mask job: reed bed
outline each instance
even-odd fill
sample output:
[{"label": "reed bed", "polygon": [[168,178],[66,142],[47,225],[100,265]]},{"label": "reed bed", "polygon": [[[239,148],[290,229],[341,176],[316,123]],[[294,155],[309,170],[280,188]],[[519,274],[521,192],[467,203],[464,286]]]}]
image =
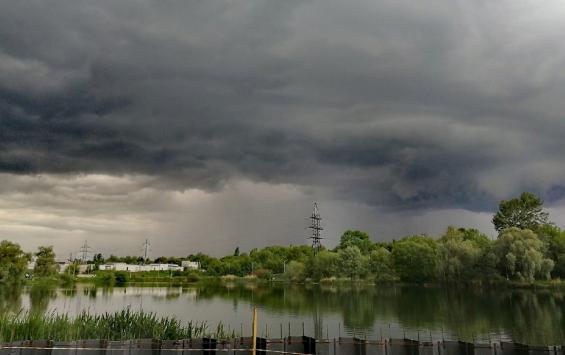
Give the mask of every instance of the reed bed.
[{"label": "reed bed", "polygon": [[123,340],[136,339],[148,339],[173,340],[212,337],[218,339],[225,339],[234,338],[237,334],[226,332],[223,325],[219,324],[216,329],[210,330],[206,322],[195,322],[191,321],[184,323],[175,318],[161,317],[149,312],[132,312],[129,308],[115,313],[95,314],[84,312],[73,318],[65,314],[50,313],[42,314],[27,312],[0,314],[0,342],[7,342],[29,340],[42,340],[65,341],[88,339]]}]

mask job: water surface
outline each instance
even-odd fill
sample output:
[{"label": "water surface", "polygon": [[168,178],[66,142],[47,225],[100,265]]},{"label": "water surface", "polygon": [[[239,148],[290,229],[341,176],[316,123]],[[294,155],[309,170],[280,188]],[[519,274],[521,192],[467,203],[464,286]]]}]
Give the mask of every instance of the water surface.
[{"label": "water surface", "polygon": [[306,335],[321,337],[355,336],[376,339],[383,337],[408,337],[416,339],[455,339],[489,341],[507,340],[531,344],[565,344],[565,293],[561,290],[526,290],[455,288],[407,286],[361,286],[245,285],[227,285],[216,284],[196,287],[152,287],[98,288],[87,285],[78,285],[71,289],[36,287],[0,289],[0,307],[5,311],[30,310],[36,312],[55,312],[75,315],[83,311],[94,313],[114,312],[125,308],[154,312],[159,315],[176,317],[184,321],[205,321],[213,328],[220,322],[236,332],[250,333],[251,309],[256,305],[259,309],[259,329],[262,336],[277,337],[289,335],[302,335],[303,328]]}]

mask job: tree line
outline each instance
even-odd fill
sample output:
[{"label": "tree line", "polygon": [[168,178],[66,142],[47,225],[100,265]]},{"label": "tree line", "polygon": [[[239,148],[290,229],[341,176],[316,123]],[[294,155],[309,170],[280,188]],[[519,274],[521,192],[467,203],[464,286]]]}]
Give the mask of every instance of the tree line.
[{"label": "tree line", "polygon": [[[272,246],[243,253],[237,247],[232,255],[216,258],[200,253],[183,258],[169,257],[156,258],[153,262],[180,264],[182,260],[199,261],[203,274],[210,276],[251,276],[270,280],[274,278],[299,282],[309,279],[315,281],[334,278],[363,279],[379,282],[443,282],[492,281],[514,280],[524,282],[550,279],[565,278],[565,231],[550,222],[548,213],[543,209],[543,201],[536,195],[526,192],[513,199],[501,202],[492,220],[498,235],[495,240],[476,229],[448,227],[443,235],[436,237],[421,235],[408,236],[398,240],[374,243],[366,232],[355,230],[348,230],[343,233],[337,246],[332,249],[323,248],[316,252],[308,245],[292,246]],[[0,244],[0,281],[6,282],[22,280],[32,255],[23,252],[17,244],[3,240]],[[39,277],[49,277],[57,272],[58,267],[52,247],[40,247],[37,252],[33,275]],[[110,256],[107,260],[97,253],[91,262],[95,266],[107,262],[147,263],[152,261],[135,256],[124,257]],[[77,273],[75,264],[71,274]]]},{"label": "tree line", "polygon": [[548,213],[543,210],[543,201],[536,195],[526,192],[516,198],[502,202],[492,220],[498,235],[495,240],[476,229],[460,228],[451,226],[439,237],[420,235],[409,236],[388,242],[373,242],[368,234],[362,231],[350,230],[344,232],[337,247],[330,249],[323,249],[316,253],[308,246],[269,247],[241,254],[238,247],[233,255],[220,258],[214,258],[203,254],[191,255],[188,259],[200,262],[202,267],[209,275],[218,276],[230,275],[243,276],[252,274],[258,277],[269,279],[276,275],[293,281],[318,280],[342,277],[353,279],[367,279],[379,282],[390,281],[419,282],[451,282],[513,280],[525,282],[555,278],[565,278],[565,231],[550,222]]}]

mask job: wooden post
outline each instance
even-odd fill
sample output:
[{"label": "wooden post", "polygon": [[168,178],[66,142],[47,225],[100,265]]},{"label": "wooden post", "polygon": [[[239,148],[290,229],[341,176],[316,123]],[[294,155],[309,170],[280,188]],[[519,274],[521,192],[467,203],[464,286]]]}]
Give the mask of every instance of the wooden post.
[{"label": "wooden post", "polygon": [[256,355],[256,347],[257,327],[257,308],[255,307],[253,308],[252,327],[252,355]]}]

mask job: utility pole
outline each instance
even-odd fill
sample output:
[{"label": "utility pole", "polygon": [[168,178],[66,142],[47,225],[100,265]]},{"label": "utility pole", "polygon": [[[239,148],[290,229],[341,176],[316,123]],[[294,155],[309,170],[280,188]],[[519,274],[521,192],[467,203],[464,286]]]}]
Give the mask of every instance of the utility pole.
[{"label": "utility pole", "polygon": [[315,254],[321,249],[321,239],[323,239],[321,236],[321,232],[323,229],[321,226],[321,219],[317,203],[314,201],[312,213],[310,217],[311,223],[308,228],[312,230],[312,236],[309,237],[309,239],[312,239],[312,248]]}]

